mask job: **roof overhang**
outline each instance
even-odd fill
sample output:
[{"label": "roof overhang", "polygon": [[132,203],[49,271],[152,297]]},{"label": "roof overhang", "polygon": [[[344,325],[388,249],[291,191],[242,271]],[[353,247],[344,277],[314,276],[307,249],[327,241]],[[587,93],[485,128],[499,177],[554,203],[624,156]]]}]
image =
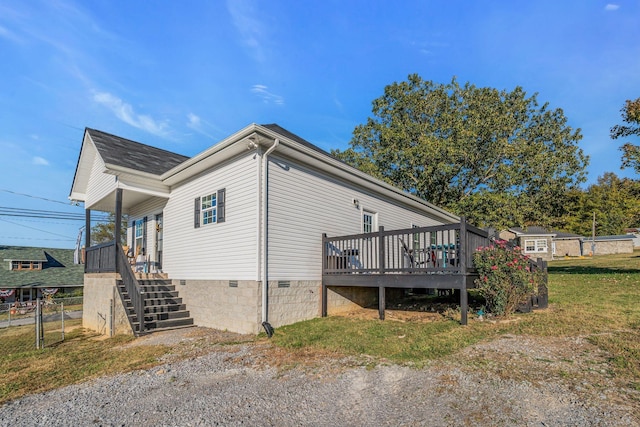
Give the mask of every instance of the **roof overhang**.
[{"label": "roof overhang", "polygon": [[325,153],[315,150],[266,127],[255,124],[251,124],[208,149],[170,170],[161,176],[162,182],[167,185],[174,186],[196,175],[248,150],[253,150],[259,146],[266,149],[272,146],[274,141],[278,139],[280,143],[272,154],[276,152],[346,181],[399,202],[423,212],[427,211],[446,222],[460,222],[460,217],[446,211],[390,185],[336,159]]}]

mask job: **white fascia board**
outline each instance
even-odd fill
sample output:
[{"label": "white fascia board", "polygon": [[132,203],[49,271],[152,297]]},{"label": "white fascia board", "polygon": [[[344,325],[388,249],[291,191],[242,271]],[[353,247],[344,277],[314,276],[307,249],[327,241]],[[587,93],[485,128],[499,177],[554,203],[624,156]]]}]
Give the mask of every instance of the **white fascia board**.
[{"label": "white fascia board", "polygon": [[172,186],[177,184],[238,154],[247,150],[248,147],[238,142],[254,134],[259,126],[255,124],[250,125],[217,143],[211,147],[171,169],[160,176],[160,178],[165,185]]},{"label": "white fascia board", "polygon": [[[451,222],[460,222],[460,217],[449,212],[419,198],[403,191],[383,181],[373,177],[347,164],[287,138],[277,133],[265,128],[258,126],[261,132],[266,134],[273,138],[278,138],[282,144],[302,154],[302,156],[289,155],[304,163],[325,171],[361,186],[371,191],[413,207],[423,211],[427,211]],[[313,158],[317,162],[309,163],[309,157]],[[281,151],[279,147],[276,151]]]}]

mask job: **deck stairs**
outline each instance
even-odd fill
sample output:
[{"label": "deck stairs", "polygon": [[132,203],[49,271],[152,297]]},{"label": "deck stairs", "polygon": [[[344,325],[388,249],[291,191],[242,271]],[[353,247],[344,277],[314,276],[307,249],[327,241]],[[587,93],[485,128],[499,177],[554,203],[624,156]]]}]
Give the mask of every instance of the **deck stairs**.
[{"label": "deck stairs", "polygon": [[[164,278],[143,278],[139,277],[138,282],[144,293],[144,323],[143,334],[148,334],[153,332],[194,326],[194,322],[178,294],[175,285],[171,285],[171,280]],[[139,320],[136,314],[130,298],[121,280],[117,283],[129,321],[133,330],[138,331]]]}]

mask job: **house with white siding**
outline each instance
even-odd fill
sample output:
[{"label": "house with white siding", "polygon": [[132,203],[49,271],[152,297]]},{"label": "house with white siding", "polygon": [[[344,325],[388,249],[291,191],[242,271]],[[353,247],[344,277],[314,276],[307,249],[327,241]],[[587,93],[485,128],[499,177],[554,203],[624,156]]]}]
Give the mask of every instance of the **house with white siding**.
[{"label": "house with white siding", "polygon": [[[459,217],[351,167],[310,143],[275,124],[263,125],[252,124],[190,158],[92,129],[86,129],[69,198],[84,203],[89,225],[92,211],[114,212],[116,216],[116,235],[121,226],[120,217],[128,214],[127,243],[91,247],[89,232],[86,238],[85,300],[83,326],[95,330],[108,317],[109,332],[136,331],[192,324],[244,333],[258,333],[265,322],[275,327],[320,316],[322,307],[323,235],[349,235],[379,230],[407,229],[460,223]],[[329,288],[325,298],[330,311],[354,303],[348,292]],[[129,267],[128,250],[140,261],[137,274]]]}]

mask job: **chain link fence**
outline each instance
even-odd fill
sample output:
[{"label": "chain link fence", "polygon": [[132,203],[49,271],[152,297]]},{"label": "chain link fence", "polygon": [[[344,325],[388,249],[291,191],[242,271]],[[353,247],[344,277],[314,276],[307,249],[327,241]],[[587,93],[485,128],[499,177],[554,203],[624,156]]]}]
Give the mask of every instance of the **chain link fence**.
[{"label": "chain link fence", "polygon": [[82,321],[82,297],[73,297],[71,298],[50,298],[24,303],[6,303],[0,304],[0,356],[8,356],[56,345],[64,340],[65,331]]}]

